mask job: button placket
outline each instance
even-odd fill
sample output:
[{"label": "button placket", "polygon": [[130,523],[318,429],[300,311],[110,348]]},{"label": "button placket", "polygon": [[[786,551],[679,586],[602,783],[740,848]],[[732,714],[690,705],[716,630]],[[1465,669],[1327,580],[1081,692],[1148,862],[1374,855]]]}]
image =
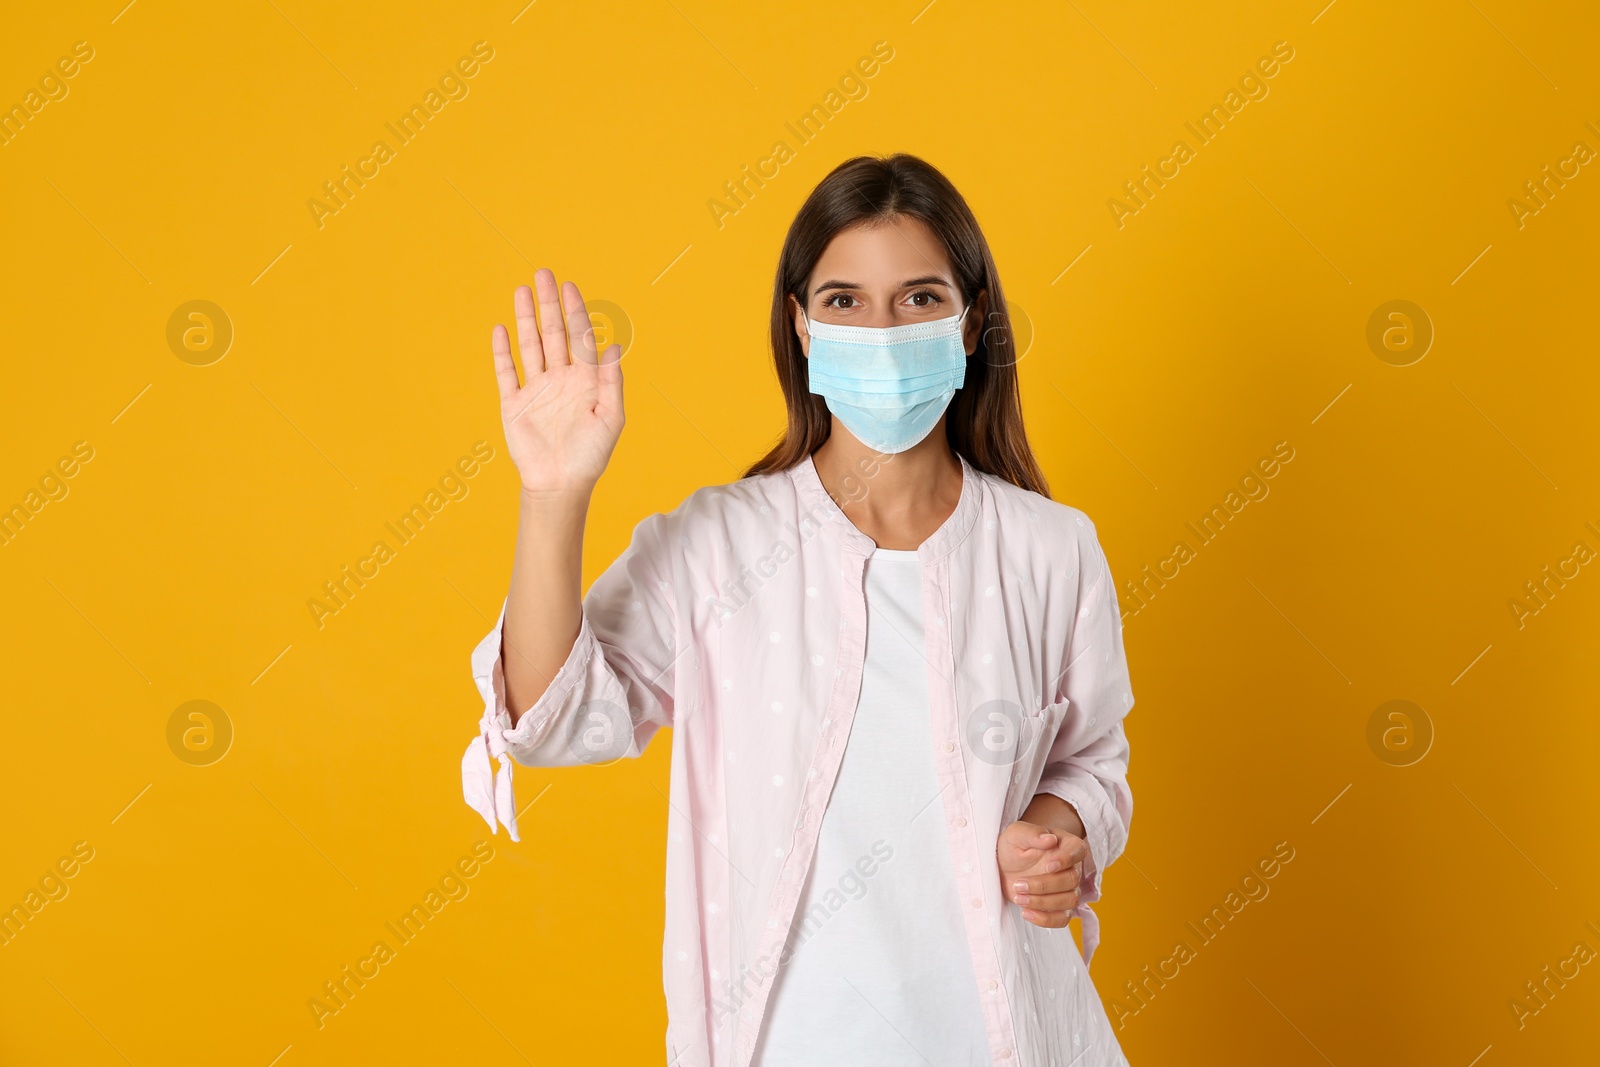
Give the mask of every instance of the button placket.
[{"label": "button placket", "polygon": [[936,745],[935,760],[947,799],[946,828],[952,843],[952,857],[959,869],[955,876],[963,901],[964,922],[980,989],[987,991],[981,1002],[991,1050],[997,1061],[1010,1058],[1015,1037],[1009,995],[1000,982],[997,917],[987,914],[985,902],[989,895],[982,872],[987,870],[973,829],[975,797],[970,790],[962,751],[958,747],[960,728],[953,626],[944,609],[950,599],[950,564],[942,559],[931,577],[936,587],[931,594],[939,602],[930,604],[931,614],[938,622],[928,630],[930,664],[939,663],[935,684],[941,686],[935,706],[934,736],[947,738]]},{"label": "button placket", "polygon": [[[805,874],[814,858],[826,796],[835,781],[843,754],[839,743],[853,719],[865,653],[866,605],[864,583],[865,555],[857,556],[847,547],[842,555],[840,580],[844,585],[843,614],[839,642],[839,662],[819,730],[819,741],[810,767],[804,779],[796,815],[793,843],[775,889],[774,907],[769,908],[767,927],[759,941],[759,960],[781,953],[791,931]],[[771,991],[772,977],[761,971],[757,983],[758,993],[747,1001],[740,1011],[748,1023],[747,1032],[757,1032]],[[847,665],[857,688],[852,697],[846,684]],[[742,1054],[747,1063],[749,1050]]]}]

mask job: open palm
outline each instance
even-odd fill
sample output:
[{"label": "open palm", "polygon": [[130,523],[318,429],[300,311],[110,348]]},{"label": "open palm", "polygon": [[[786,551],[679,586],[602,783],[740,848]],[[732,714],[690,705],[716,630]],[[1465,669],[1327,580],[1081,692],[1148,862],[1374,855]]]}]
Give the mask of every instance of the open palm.
[{"label": "open palm", "polygon": [[569,280],[558,290],[554,273],[543,268],[535,273],[535,291],[524,285],[514,292],[514,307],[524,379],[520,385],[506,327],[496,324],[491,337],[506,443],[527,493],[589,492],[602,474],[624,425],[620,345],[612,345],[597,355],[593,327],[578,287]]}]

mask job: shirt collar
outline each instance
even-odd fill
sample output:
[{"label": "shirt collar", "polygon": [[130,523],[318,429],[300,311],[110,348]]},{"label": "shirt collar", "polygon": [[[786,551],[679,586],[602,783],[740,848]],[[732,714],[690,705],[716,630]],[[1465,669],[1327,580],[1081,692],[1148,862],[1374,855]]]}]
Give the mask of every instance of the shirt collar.
[{"label": "shirt collar", "polygon": [[[963,456],[956,452],[962,473],[961,491],[956,507],[940,527],[917,548],[919,561],[925,564],[937,561],[955,549],[971,530],[980,509],[979,475]],[[804,502],[831,522],[848,550],[863,557],[870,555],[877,547],[872,538],[857,528],[828,493],[815,469],[813,457],[809,455],[788,470]]]}]

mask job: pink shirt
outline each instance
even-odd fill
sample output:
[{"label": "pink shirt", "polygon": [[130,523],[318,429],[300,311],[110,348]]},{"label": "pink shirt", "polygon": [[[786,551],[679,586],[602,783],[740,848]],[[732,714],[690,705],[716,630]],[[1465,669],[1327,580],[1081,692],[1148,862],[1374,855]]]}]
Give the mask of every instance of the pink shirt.
[{"label": "pink shirt", "polygon": [[[575,647],[545,693],[512,728],[504,697],[500,620],[474,651],[471,664],[486,710],[462,763],[465,800],[517,838],[510,758],[529,766],[575,765],[639,755],[660,727],[672,727],[663,974],[668,1013],[667,1062],[675,1067],[748,1067],[855,712],[865,652],[864,562],[875,546],[832,501],[809,458],[789,470],[698,490],[670,513],[651,515],[636,526],[630,546],[590,586]],[[1098,922],[1086,903],[1099,898],[1100,874],[1125,848],[1132,806],[1123,718],[1133,704],[1115,588],[1092,524],[1083,513],[975,470],[961,457],[963,483],[955,512],[916,550],[921,561],[934,761],[991,1058],[1001,1065],[1096,1067],[1126,1063],[1086,969],[1098,939]],[[1082,959],[1068,930],[1034,927],[1002,896],[995,854],[997,837],[1043,791],[1072,803],[1085,824],[1091,858],[1085,864]]]}]

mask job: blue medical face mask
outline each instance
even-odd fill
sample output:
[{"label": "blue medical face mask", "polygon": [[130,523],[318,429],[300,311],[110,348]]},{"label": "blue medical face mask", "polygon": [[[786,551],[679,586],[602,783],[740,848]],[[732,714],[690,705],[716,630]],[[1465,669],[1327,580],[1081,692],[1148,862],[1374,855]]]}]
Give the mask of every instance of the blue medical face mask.
[{"label": "blue medical face mask", "polygon": [[881,453],[900,453],[922,441],[937,423],[958,388],[963,386],[967,359],[960,330],[969,306],[958,316],[885,328],[837,325],[804,319],[810,337],[808,371],[810,392],[823,396],[830,411],[863,443]]}]

